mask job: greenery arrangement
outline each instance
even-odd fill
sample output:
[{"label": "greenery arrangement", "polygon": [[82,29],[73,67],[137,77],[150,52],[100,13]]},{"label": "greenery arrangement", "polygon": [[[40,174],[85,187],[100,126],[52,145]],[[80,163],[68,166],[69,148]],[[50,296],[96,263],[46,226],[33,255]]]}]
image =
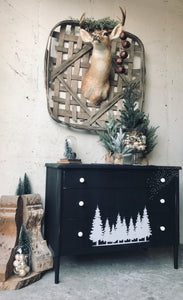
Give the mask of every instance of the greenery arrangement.
[{"label": "greenery arrangement", "polygon": [[114,20],[109,17],[105,17],[107,18],[101,18],[103,19],[96,20],[92,18],[86,18],[83,22],[81,26],[83,28],[87,31],[91,32],[95,30],[112,30],[119,22]]},{"label": "greenery arrangement", "polygon": [[108,121],[105,122],[105,128],[104,126],[105,131],[98,132],[99,137],[101,142],[108,152],[110,152],[115,155],[118,153],[125,154],[127,154],[131,152],[133,148],[129,148],[125,147],[124,141],[125,133],[123,133],[119,123],[118,121],[114,119],[114,117],[110,115]]},{"label": "greenery arrangement", "polygon": [[[120,22],[115,20],[114,20],[109,17],[105,17],[107,18],[104,18],[96,20],[93,18],[87,18],[83,20],[80,26],[84,29],[89,32],[93,32],[95,30],[111,30]],[[79,23],[79,20],[77,19],[69,18],[78,23]],[[84,13],[83,16],[81,17],[84,17]]]},{"label": "greenery arrangement", "polygon": [[110,152],[115,156],[119,153],[123,154],[136,153],[142,153],[144,157],[153,150],[157,143],[156,141],[157,139],[156,131],[158,127],[150,126],[149,116],[139,110],[136,103],[137,103],[138,95],[136,91],[137,84],[131,84],[130,87],[126,88],[124,92],[124,110],[121,110],[119,119],[114,119],[114,117],[110,115],[108,121],[107,120],[104,127],[104,131],[98,133],[101,142],[108,152]]},{"label": "greenery arrangement", "polygon": [[16,195],[20,195],[31,194],[32,192],[32,190],[30,182],[28,177],[26,173],[25,172],[23,182],[21,178],[19,178],[19,181],[18,186],[16,191]]}]

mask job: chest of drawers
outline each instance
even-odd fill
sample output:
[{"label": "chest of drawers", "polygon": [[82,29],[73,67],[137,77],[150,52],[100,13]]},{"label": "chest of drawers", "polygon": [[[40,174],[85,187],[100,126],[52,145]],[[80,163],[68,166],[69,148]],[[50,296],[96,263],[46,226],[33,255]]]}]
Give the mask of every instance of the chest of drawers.
[{"label": "chest of drawers", "polygon": [[45,238],[53,253],[55,273],[55,283],[59,282],[59,270],[60,256],[65,255],[71,255],[119,251],[123,248],[134,247],[172,246],[174,251],[174,267],[178,268],[179,221],[179,173],[180,167],[142,166],[87,164],[75,165],[65,164],[46,164],[47,173],[46,178],[45,224]]}]

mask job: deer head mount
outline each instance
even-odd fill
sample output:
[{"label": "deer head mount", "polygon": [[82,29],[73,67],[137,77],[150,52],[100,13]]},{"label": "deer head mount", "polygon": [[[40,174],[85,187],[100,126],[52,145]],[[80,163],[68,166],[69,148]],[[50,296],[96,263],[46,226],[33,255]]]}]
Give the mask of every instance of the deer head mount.
[{"label": "deer head mount", "polygon": [[111,70],[112,65],[111,46],[111,40],[118,38],[123,29],[123,26],[125,22],[126,16],[126,11],[120,8],[122,15],[122,19],[120,23],[115,26],[112,30],[95,30],[91,33],[81,28],[81,26],[84,21],[84,13],[80,19],[80,35],[83,41],[87,43],[92,43],[93,47],[92,55],[91,60],[91,64],[89,68],[86,72],[83,78],[82,83],[81,90],[82,94],[94,104],[98,104],[102,101],[106,99],[108,95],[110,87],[109,77]]}]

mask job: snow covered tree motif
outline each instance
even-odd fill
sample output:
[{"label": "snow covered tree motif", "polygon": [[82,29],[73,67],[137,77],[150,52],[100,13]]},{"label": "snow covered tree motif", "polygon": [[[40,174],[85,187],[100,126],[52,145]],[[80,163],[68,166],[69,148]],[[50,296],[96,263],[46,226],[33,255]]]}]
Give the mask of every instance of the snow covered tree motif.
[{"label": "snow covered tree motif", "polygon": [[105,226],[104,225],[105,231],[103,233],[103,241],[107,242],[108,241],[110,240],[110,236],[111,236],[110,232],[111,232],[110,228],[109,221],[110,220],[106,219]]},{"label": "snow covered tree motif", "polygon": [[143,233],[145,240],[150,237],[151,233],[150,223],[149,220],[146,207],[145,206],[143,213],[142,219],[141,221],[143,232]]},{"label": "snow covered tree motif", "polygon": [[152,234],[148,214],[146,207],[144,207],[143,213],[141,218],[139,211],[135,223],[131,216],[128,227],[125,218],[121,219],[120,213],[117,216],[116,222],[110,226],[108,218],[106,220],[104,226],[103,226],[99,208],[98,205],[95,212],[95,215],[93,219],[92,226],[89,238],[95,245],[93,246],[106,246],[113,245],[126,244],[133,243],[148,242],[150,237]]},{"label": "snow covered tree motif", "polygon": [[98,207],[98,205],[95,212],[94,220],[93,218],[93,220],[91,232],[89,237],[91,241],[92,240],[97,246],[100,240],[101,242],[103,239],[103,226],[101,218],[100,211]]},{"label": "snow covered tree motif", "polygon": [[143,238],[144,234],[143,236],[143,230],[142,223],[140,215],[140,213],[138,213],[137,216],[137,218],[135,226],[135,233],[137,240],[137,241]]},{"label": "snow covered tree motif", "polygon": [[129,225],[128,230],[128,238],[132,240],[134,240],[136,238],[135,231],[135,230],[132,217],[131,216]]},{"label": "snow covered tree motif", "polygon": [[120,241],[121,241],[125,242],[128,238],[128,230],[125,218],[123,218],[122,223],[122,230],[119,234],[121,235]]},{"label": "snow covered tree motif", "polygon": [[121,218],[119,214],[117,215],[116,228],[116,240],[119,242],[121,239],[121,232],[123,231],[123,227],[124,225],[122,221],[121,223]]},{"label": "snow covered tree motif", "polygon": [[115,227],[113,223],[110,233],[110,238],[109,242],[115,243],[117,240],[117,232]]}]

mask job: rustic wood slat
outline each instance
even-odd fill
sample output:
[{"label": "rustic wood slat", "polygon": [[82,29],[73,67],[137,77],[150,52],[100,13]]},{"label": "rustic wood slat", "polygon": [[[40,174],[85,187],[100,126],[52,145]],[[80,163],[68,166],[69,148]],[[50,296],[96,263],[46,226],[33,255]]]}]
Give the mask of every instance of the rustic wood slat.
[{"label": "rustic wood slat", "polygon": [[78,97],[72,90],[65,81],[62,77],[60,74],[58,77],[59,82],[60,80],[65,87],[67,91],[68,90],[69,91],[71,95],[76,101],[83,109],[88,115],[89,117],[90,115],[90,111],[86,108],[88,107],[84,106],[80,99]]},{"label": "rustic wood slat", "polygon": [[120,99],[122,98],[123,94],[120,93],[116,95],[111,102],[109,102],[99,110],[96,114],[91,116],[86,122],[85,124],[90,124],[90,125],[94,122],[107,111]]},{"label": "rustic wood slat", "polygon": [[72,58],[68,59],[68,61],[64,63],[60,66],[55,69],[52,73],[51,76],[51,80],[53,80],[68,67],[73,63],[79,58],[85,54],[92,49],[92,46],[90,45],[85,45],[82,50],[78,51],[79,52],[75,54]]}]

